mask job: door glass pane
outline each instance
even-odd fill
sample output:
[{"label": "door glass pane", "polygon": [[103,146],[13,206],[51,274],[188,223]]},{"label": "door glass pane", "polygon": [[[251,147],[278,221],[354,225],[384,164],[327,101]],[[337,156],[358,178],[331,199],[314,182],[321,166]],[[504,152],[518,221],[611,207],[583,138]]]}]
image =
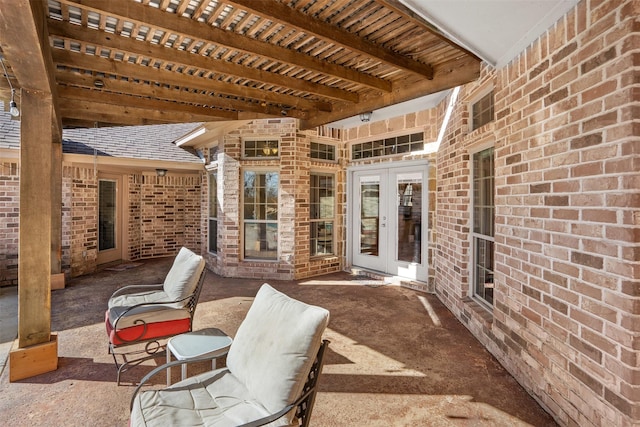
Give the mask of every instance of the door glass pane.
[{"label": "door glass pane", "polygon": [[116,198],[116,181],[99,180],[99,229],[98,242],[100,251],[110,249],[114,249],[116,246]]},{"label": "door glass pane", "polygon": [[379,254],[379,232],[378,225],[379,221],[380,195],[380,177],[362,177],[360,183],[360,253],[376,256]]},{"label": "door glass pane", "polygon": [[422,174],[418,172],[414,173],[398,174],[396,186],[397,192],[397,260],[415,263],[421,263],[421,238],[422,200],[423,196],[422,191]]}]

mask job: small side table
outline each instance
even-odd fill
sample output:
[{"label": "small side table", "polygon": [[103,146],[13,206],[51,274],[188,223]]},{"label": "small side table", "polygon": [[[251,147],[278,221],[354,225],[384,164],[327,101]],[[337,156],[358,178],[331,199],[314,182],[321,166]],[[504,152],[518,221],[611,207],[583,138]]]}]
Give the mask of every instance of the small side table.
[{"label": "small side table", "polygon": [[[171,362],[171,354],[178,360],[188,360],[203,357],[212,357],[212,368],[216,370],[216,358],[227,353],[233,339],[217,328],[208,328],[202,330],[186,333],[170,338],[167,343],[167,363]],[[187,369],[186,363],[181,366],[182,370],[181,375],[182,380],[186,379]],[[171,368],[167,368],[167,385],[171,385]]]}]

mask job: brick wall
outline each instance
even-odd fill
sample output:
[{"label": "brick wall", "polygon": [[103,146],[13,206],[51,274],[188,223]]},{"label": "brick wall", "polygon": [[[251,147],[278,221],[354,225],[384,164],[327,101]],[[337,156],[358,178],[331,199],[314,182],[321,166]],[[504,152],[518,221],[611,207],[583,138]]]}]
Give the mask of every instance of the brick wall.
[{"label": "brick wall", "polygon": [[18,263],[19,213],[19,170],[17,161],[3,160],[0,163],[0,286],[4,286],[17,285],[18,277]]},{"label": "brick wall", "polygon": [[97,177],[93,168],[86,168],[63,165],[63,208],[67,209],[63,213],[63,245],[68,246],[68,258],[63,257],[63,265],[69,265],[69,273],[72,277],[94,272],[97,266],[97,224],[98,220],[97,191]]},{"label": "brick wall", "polygon": [[[311,135],[297,132],[295,119],[273,119],[254,122],[226,135],[218,148],[216,159],[208,167],[218,169],[218,192],[219,210],[218,253],[206,255],[208,264],[212,270],[223,276],[269,279],[290,279],[337,271],[343,268],[343,255],[311,259],[309,255],[309,176],[310,170],[309,147]],[[263,170],[277,170],[279,175],[278,232],[278,257],[276,261],[243,260],[241,200],[242,174],[244,169]],[[247,137],[277,137],[280,141],[279,159],[242,159],[242,140]],[[327,166],[318,164],[314,170],[320,169],[338,171],[338,165]],[[202,199],[206,206],[208,190],[205,186]],[[206,223],[206,213],[203,213],[202,223]],[[338,172],[336,180],[345,178]],[[206,242],[202,247],[206,252]],[[344,211],[341,205],[338,212]],[[341,192],[345,187],[340,184]],[[339,196],[343,201],[345,196]]]},{"label": "brick wall", "polygon": [[182,245],[197,250],[201,246],[200,205],[202,175],[173,175],[169,174],[163,177],[145,174],[141,176],[140,193],[140,259],[176,255]]},{"label": "brick wall", "polygon": [[[638,346],[640,306],[638,296],[638,169],[638,48],[640,37],[637,22],[640,6],[634,1],[583,1],[506,67],[495,71],[484,67],[480,80],[463,88],[447,134],[438,154],[436,287],[439,297],[514,375],[564,425],[597,426],[628,426],[640,421],[640,356]],[[470,153],[485,143],[495,146],[495,301],[492,316],[469,298]],[[467,104],[487,83],[495,87],[495,122],[469,133]]]}]

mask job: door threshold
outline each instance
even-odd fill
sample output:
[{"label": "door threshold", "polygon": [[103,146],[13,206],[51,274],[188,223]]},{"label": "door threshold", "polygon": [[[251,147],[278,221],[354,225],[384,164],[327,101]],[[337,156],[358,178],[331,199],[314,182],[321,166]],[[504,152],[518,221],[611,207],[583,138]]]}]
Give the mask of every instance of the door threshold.
[{"label": "door threshold", "polygon": [[386,274],[381,272],[360,267],[351,267],[344,270],[355,276],[362,276],[369,279],[373,279],[378,283],[378,286],[399,286],[427,293],[435,293],[435,289],[427,282],[392,275]]}]

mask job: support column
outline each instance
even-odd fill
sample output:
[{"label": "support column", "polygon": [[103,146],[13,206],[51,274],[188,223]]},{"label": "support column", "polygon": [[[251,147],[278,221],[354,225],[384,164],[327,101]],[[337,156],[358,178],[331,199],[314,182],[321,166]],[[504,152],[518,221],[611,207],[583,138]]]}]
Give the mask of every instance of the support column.
[{"label": "support column", "polygon": [[65,277],[62,271],[62,145],[61,141],[54,140],[51,145],[52,163],[51,188],[52,201],[51,222],[51,289],[62,289],[65,285]]},{"label": "support column", "polygon": [[50,292],[52,256],[52,223],[54,200],[62,195],[52,193],[53,159],[54,134],[53,130],[54,116],[53,100],[51,94],[23,89],[21,95],[21,124],[20,211],[19,255],[18,278],[19,282],[18,293],[18,349],[12,349],[10,356],[10,381],[26,378],[57,369],[57,341],[55,335],[51,335],[51,301]]}]

